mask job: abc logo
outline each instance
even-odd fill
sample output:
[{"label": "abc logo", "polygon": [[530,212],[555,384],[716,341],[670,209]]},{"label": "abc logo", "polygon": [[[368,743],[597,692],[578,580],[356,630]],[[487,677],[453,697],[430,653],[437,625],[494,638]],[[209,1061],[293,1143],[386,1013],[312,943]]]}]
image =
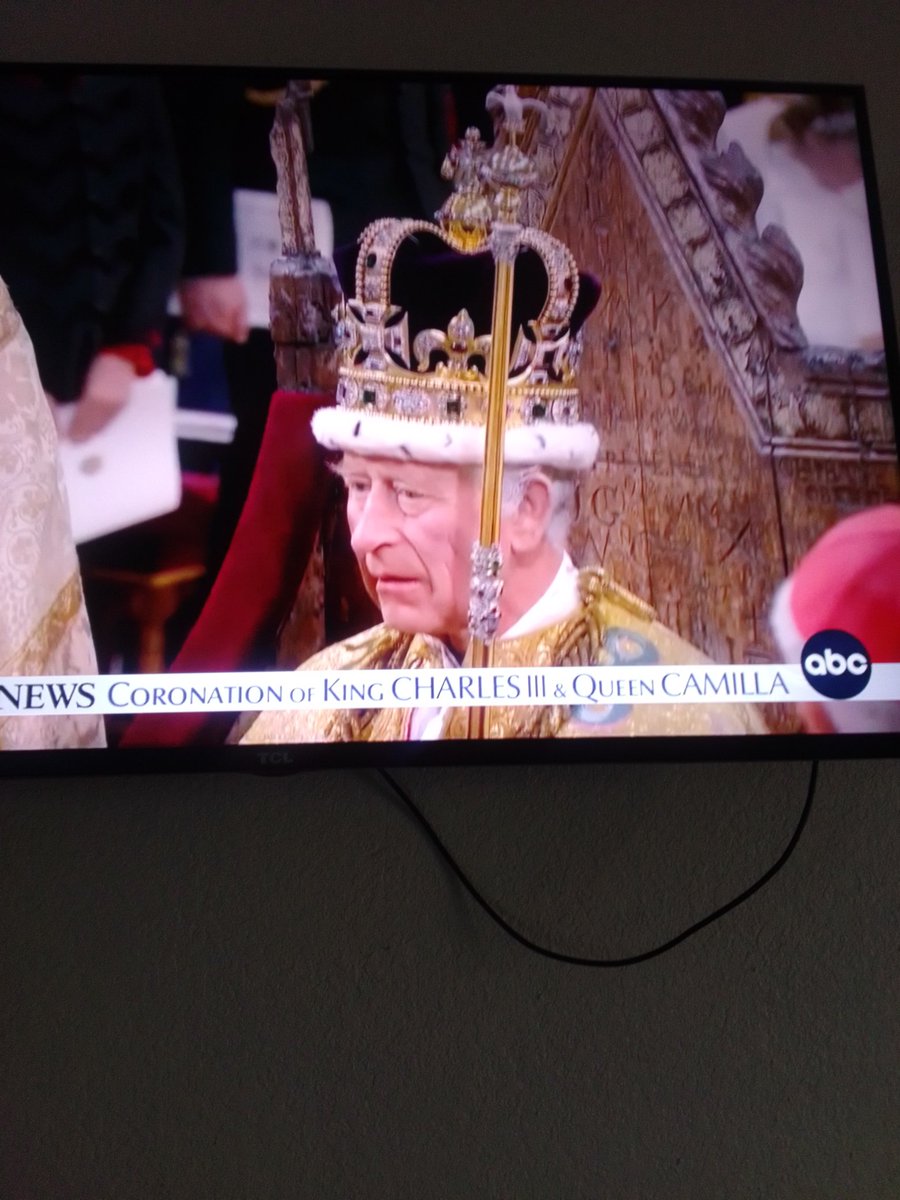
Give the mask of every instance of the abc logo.
[{"label": "abc logo", "polygon": [[856,637],[842,630],[825,630],[812,635],[804,645],[801,657],[801,666],[807,682],[819,693],[833,700],[850,699],[860,694],[868,684],[871,674],[871,662],[864,646]]}]

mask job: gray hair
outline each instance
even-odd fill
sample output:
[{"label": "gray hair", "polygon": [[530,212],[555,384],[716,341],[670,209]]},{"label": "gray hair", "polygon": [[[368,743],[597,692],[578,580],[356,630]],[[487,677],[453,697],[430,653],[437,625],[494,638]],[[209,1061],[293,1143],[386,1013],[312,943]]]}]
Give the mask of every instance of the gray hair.
[{"label": "gray hair", "polygon": [[515,466],[504,468],[501,504],[504,510],[515,509],[521,502],[529,483],[534,480],[540,480],[547,486],[550,497],[550,517],[547,530],[547,539],[561,550],[566,550],[570,529],[575,516],[576,482],[573,476],[548,467],[530,466]]}]

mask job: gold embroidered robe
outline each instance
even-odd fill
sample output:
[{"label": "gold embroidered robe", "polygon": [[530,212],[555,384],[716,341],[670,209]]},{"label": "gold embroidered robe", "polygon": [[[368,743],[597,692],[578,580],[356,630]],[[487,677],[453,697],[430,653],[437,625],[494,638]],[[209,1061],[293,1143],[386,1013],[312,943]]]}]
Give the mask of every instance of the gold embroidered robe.
[{"label": "gold embroidered robe", "polygon": [[[698,650],[656,621],[652,609],[593,568],[579,572],[580,605],[570,617],[535,632],[494,643],[494,666],[523,667],[678,664],[701,665],[710,663]],[[490,738],[742,734],[767,732],[761,718],[752,706],[740,703],[613,704],[562,706],[491,706],[487,734]],[[258,716],[240,740],[246,744],[409,740],[413,709],[406,709],[272,711]],[[415,669],[446,666],[439,645],[429,637],[402,633],[382,625],[328,647],[309,659],[299,670],[370,669]],[[451,707],[443,716],[440,738],[466,738],[467,709]]]},{"label": "gold embroidered robe", "polygon": [[[85,608],[65,493],[58,462],[57,434],[47,398],[40,383],[31,343],[5,286],[0,279],[0,676],[96,674],[96,660]],[[106,744],[101,716],[44,715],[23,717],[0,715],[0,749],[97,747]]]}]

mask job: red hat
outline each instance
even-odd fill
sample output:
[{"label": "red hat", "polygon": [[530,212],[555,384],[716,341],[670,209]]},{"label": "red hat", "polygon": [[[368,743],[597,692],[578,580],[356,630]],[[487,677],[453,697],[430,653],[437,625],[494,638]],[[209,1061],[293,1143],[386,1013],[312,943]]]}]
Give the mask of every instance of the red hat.
[{"label": "red hat", "polygon": [[837,628],[859,638],[873,662],[900,662],[900,504],[890,504],[860,512],[839,522],[824,534],[807,553],[777,593],[772,611],[772,629],[788,661],[797,661],[806,640],[819,631]]}]

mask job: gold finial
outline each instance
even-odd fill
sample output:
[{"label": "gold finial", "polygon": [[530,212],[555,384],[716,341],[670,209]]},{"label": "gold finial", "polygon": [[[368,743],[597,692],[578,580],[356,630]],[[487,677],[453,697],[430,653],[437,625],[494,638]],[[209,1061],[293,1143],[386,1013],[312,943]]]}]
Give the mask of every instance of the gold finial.
[{"label": "gold finial", "polygon": [[486,99],[486,108],[495,118],[499,116],[502,141],[491,153],[483,169],[483,175],[495,192],[495,220],[501,224],[512,224],[517,221],[522,192],[536,182],[538,173],[534,160],[519,147],[519,139],[524,130],[526,113],[534,112],[542,123],[546,119],[547,105],[535,99],[521,97],[513,85],[502,85],[491,90]]}]

